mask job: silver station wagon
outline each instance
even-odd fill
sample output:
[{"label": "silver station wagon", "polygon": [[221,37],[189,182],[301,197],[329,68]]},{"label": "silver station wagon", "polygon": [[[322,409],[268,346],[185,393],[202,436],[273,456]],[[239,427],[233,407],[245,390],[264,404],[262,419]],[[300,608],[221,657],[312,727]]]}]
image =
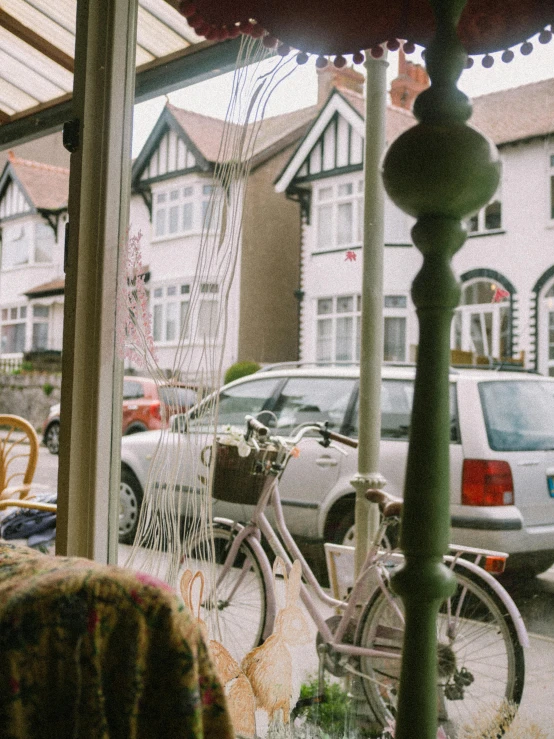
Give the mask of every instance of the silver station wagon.
[{"label": "silver station wagon", "polygon": [[[554,563],[554,379],[525,372],[469,369],[452,369],[450,376],[450,484],[452,541],[458,544],[509,552],[508,568],[531,576],[547,569]],[[282,366],[263,370],[227,385],[220,390],[218,427],[243,427],[245,414],[255,415],[277,435],[287,436],[301,423],[327,421],[332,429],[356,438],[358,431],[358,367],[291,368]],[[357,454],[352,449],[323,448],[315,437],[304,439],[299,457],[290,459],[280,486],[288,526],[300,543],[320,545],[324,541],[347,543],[352,539],[354,522],[354,493],[351,481],[357,470]],[[381,472],[387,481],[386,490],[401,497],[406,464],[415,368],[406,366],[383,366],[382,374]],[[148,472],[160,435],[159,430],[123,438],[120,533],[120,541],[130,541],[134,535]],[[202,403],[184,416],[174,416],[171,432],[164,437],[169,443],[181,433],[185,419],[190,434],[202,428]],[[214,514],[244,521],[250,516],[248,506],[214,501]]]}]

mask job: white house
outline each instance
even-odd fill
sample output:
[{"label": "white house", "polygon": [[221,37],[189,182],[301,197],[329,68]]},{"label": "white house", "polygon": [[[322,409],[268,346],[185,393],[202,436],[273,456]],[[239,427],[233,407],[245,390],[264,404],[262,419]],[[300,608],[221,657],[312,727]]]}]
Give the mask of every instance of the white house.
[{"label": "white house", "polygon": [[61,350],[62,342],[64,273],[63,269],[65,225],[67,221],[67,204],[69,171],[65,168],[22,159],[11,152],[0,178],[0,224],[2,231],[2,246],[0,270],[0,353],[3,359],[19,358],[27,351]]},{"label": "white house", "polygon": [[[476,362],[520,362],[543,373],[554,375],[554,79],[475,98],[472,122],[498,145],[502,163],[502,182],[491,203],[467,222],[469,237],[453,262],[462,284],[462,299],[452,325],[453,361]],[[359,329],[361,278],[363,143],[365,132],[361,77],[359,91],[335,89],[282,171],[275,188],[304,203],[302,214],[302,263],[301,358],[308,361],[350,361],[359,358]],[[385,217],[384,307],[385,361],[414,361],[417,352],[418,326],[409,290],[422,259],[410,240],[411,221],[387,199]],[[386,126],[387,144],[416,122],[409,110],[391,104],[387,111]],[[393,89],[393,100],[409,105],[411,94]],[[408,63],[404,70],[421,82],[421,72]]]}]

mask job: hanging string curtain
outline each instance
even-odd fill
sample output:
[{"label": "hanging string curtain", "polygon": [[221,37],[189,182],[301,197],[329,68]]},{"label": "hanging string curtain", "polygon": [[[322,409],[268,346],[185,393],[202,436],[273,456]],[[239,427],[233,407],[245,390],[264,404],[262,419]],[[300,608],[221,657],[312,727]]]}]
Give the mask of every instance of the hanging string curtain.
[{"label": "hanging string curtain", "polygon": [[[429,0],[355,0],[340,3],[335,0],[207,0],[182,0],[181,11],[198,33],[212,39],[223,39],[243,33],[263,37],[266,44],[283,45],[314,54],[325,55],[355,54],[387,42],[398,45],[397,39],[404,39],[426,47],[435,32],[435,20]],[[554,0],[468,0],[458,26],[459,37],[469,54],[485,54],[506,49],[520,43],[529,45],[521,49],[524,54],[530,51],[529,39],[540,31],[542,44],[550,40],[552,33],[547,27],[554,22]]]}]

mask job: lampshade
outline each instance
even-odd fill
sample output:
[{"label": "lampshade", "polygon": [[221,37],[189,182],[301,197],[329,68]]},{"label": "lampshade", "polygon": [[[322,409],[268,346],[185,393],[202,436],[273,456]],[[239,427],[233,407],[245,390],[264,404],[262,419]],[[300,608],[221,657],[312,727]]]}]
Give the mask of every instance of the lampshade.
[{"label": "lampshade", "polygon": [[[433,34],[435,23],[429,0],[315,0],[190,0],[184,0],[180,8],[196,31],[208,38],[223,38],[243,32],[261,36],[265,33],[296,49],[315,54],[338,55],[368,49],[393,39],[405,39],[426,47]],[[469,54],[481,54],[502,50],[528,39],[554,21],[554,0],[468,0],[458,27],[461,40]],[[540,41],[549,40],[551,34],[547,30]]]}]

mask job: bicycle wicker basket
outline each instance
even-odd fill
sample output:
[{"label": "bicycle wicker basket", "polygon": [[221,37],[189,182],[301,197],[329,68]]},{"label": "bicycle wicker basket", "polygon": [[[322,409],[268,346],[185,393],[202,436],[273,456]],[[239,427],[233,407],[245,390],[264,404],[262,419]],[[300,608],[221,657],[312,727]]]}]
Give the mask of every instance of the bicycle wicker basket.
[{"label": "bicycle wicker basket", "polygon": [[252,449],[249,455],[245,457],[239,456],[237,446],[220,443],[216,439],[215,446],[215,459],[212,494],[213,498],[221,501],[249,505],[257,504],[262,491],[268,473],[277,456],[277,450],[271,446],[262,447],[258,450]]}]

